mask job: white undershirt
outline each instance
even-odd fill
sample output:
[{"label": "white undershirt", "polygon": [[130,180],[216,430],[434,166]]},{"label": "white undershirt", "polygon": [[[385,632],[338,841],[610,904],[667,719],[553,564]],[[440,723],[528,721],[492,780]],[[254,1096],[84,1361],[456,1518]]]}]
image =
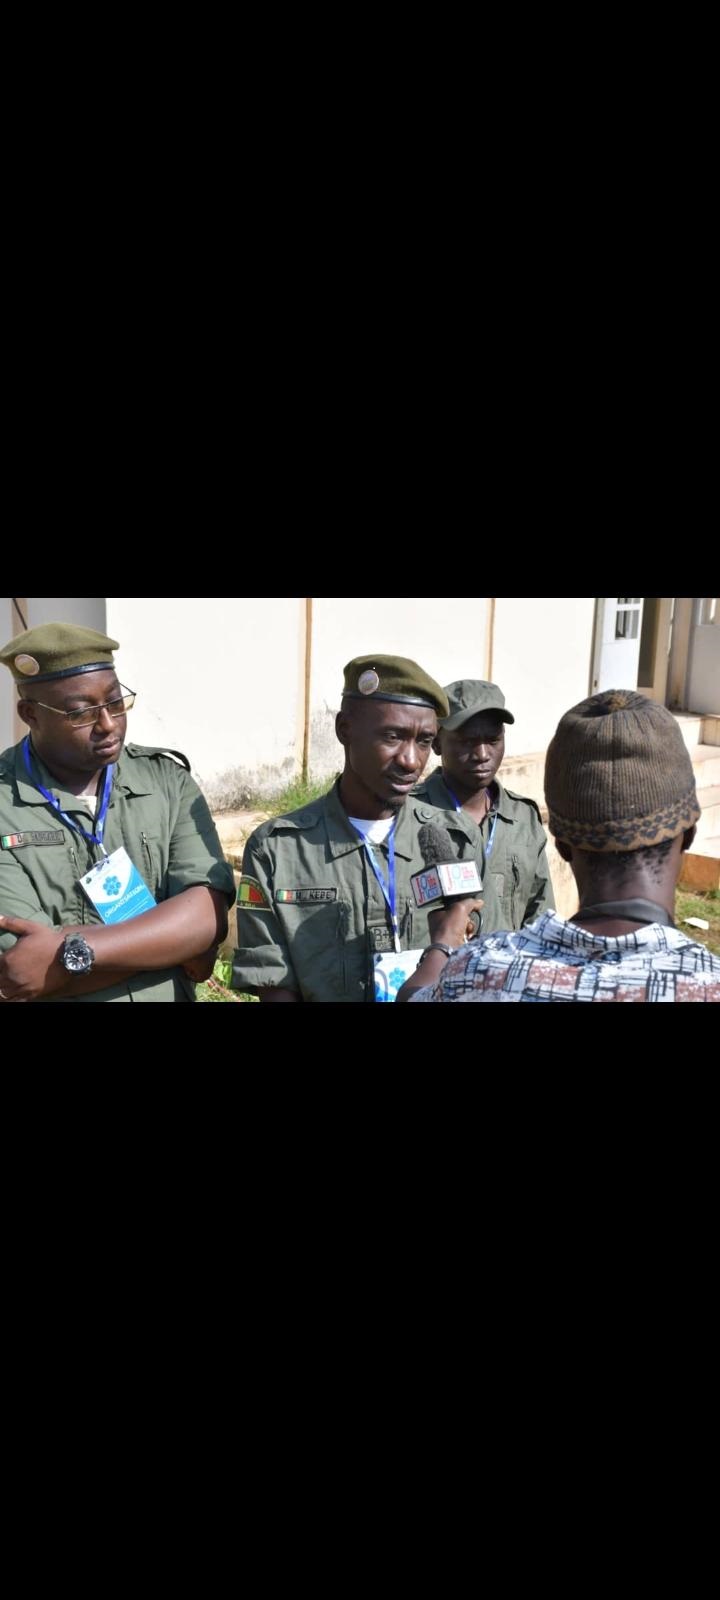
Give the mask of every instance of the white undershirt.
[{"label": "white undershirt", "polygon": [[378,844],[384,841],[392,829],[394,817],[372,820],[350,817],[351,824],[370,842]]},{"label": "white undershirt", "polygon": [[94,784],[92,783],[83,790],[78,797],[86,801],[87,808],[91,815],[96,818],[99,810],[101,799],[100,791],[96,779]]}]

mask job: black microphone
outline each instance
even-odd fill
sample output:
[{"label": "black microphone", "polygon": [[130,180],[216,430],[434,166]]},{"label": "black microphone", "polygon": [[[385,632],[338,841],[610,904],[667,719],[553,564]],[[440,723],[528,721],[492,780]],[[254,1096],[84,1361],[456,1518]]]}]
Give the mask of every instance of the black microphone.
[{"label": "black microphone", "polygon": [[[436,909],[464,898],[476,898],[482,890],[482,882],[475,859],[460,862],[457,858],[452,840],[446,828],[432,822],[419,828],[418,843],[425,865],[425,870],[410,876],[416,904]],[[481,929],[481,915],[474,909],[468,917],[473,926],[473,938]]]}]

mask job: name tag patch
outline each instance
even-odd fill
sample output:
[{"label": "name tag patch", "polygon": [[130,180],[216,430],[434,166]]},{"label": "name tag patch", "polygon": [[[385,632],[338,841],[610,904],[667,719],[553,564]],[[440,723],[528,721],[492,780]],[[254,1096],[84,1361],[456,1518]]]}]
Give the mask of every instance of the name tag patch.
[{"label": "name tag patch", "polygon": [[0,836],[0,848],[7,850],[21,849],[31,845],[40,846],[52,846],[63,845],[65,838],[65,834],[63,830],[57,831],[27,831],[15,834]]},{"label": "name tag patch", "polygon": [[337,900],[337,888],[310,887],[296,889],[280,890],[276,891],[275,899],[277,904],[286,904],[309,905],[321,903],[333,902]]}]

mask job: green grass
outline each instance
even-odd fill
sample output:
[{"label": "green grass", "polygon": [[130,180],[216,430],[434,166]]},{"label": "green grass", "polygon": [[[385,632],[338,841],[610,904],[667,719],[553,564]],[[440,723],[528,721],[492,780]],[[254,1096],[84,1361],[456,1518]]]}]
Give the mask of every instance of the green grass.
[{"label": "green grass", "polygon": [[331,786],[332,779],[309,777],[306,782],[299,776],[289,783],[277,794],[270,799],[258,801],[258,805],[272,816],[282,815],[301,808],[327,792]]},{"label": "green grass", "polygon": [[[686,936],[704,945],[714,954],[720,956],[720,894],[717,890],[689,891],[678,889],[676,895],[675,920],[678,927]],[[689,916],[702,918],[710,923],[708,932],[696,928],[687,926],[683,919]]]},{"label": "green grass", "polygon": [[203,983],[196,986],[196,999],[200,1002],[216,1003],[241,1002],[259,1003],[254,996],[237,993],[231,990],[232,963],[228,960],[218,960],[215,965],[212,977]]}]

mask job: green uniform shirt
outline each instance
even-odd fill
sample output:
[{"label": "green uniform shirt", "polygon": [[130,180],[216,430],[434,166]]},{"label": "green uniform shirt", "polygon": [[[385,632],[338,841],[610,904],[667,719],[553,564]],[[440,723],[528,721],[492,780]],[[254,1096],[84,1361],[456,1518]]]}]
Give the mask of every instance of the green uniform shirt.
[{"label": "green uniform shirt", "polygon": [[483,933],[505,930],[514,931],[533,921],[544,911],[554,909],[555,902],[546,854],[547,839],[536,803],[531,799],[507,791],[498,780],[493,780],[498,793],[496,805],[497,816],[491,853],[486,856],[493,816],[492,810],[479,825],[463,811],[458,813],[438,767],[414,792],[415,797],[465,818],[480,833],[482,842],[482,873],[485,897],[482,926]]},{"label": "green uniform shirt", "polygon": [[[184,755],[175,759],[167,751],[126,744],[116,766],[103,839],[108,854],[123,845],[158,903],[168,900],[191,886],[205,885],[222,892],[231,903],[235,895],[233,873],[226,861],[206,802],[190,773]],[[0,839],[30,835],[19,847],[0,845],[0,912],[57,928],[73,924],[102,925],[102,920],[77,881],[101,858],[102,852],[68,827],[29,779],[20,744],[0,754]],[[104,1000],[195,1000],[195,985],[177,968],[135,974],[122,983],[77,999]],[[94,833],[95,802],[63,790],[35,756],[32,765],[46,788],[60,800],[61,808],[88,833]],[[0,931],[0,952],[13,947],[16,937]],[[47,842],[59,833],[61,843]]]},{"label": "green uniform shirt", "polygon": [[[238,989],[277,987],[295,990],[304,1001],[374,1001],[373,953],[393,949],[389,913],[366,851],[340,801],[337,782],[328,794],[298,811],[263,823],[248,839],[243,858],[243,873],[259,886],[257,910],[238,904],[238,946],[234,962],[233,986]],[[426,908],[417,909],[409,878],[426,865],[418,849],[418,829],[425,822],[441,823],[447,828],[459,859],[473,858],[477,845],[477,828],[463,813],[440,817],[435,807],[411,796],[399,810],[394,835],[397,919],[402,950],[422,949],[430,942]],[[372,846],[388,882],[388,842]]]}]

